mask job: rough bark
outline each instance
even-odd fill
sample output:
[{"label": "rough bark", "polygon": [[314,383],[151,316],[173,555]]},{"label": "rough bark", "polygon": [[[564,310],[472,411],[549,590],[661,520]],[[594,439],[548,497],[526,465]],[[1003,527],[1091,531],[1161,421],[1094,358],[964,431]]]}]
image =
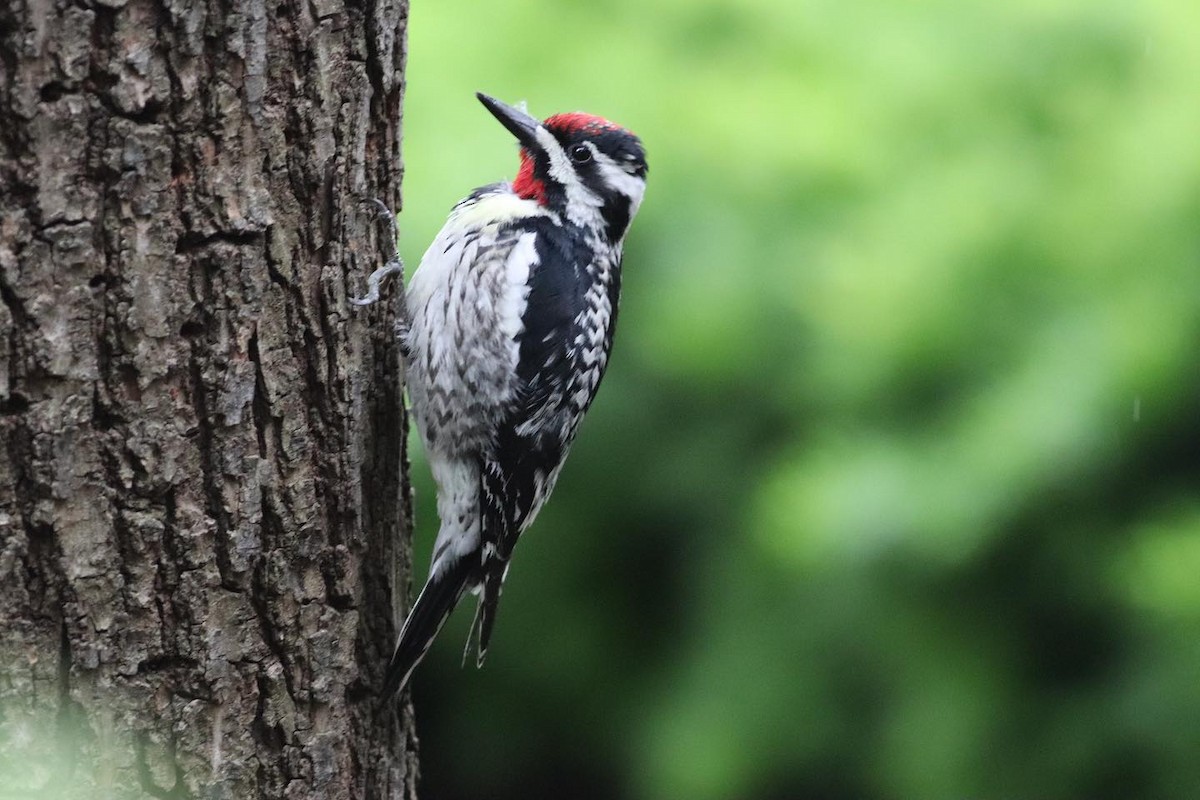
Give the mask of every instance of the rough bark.
[{"label": "rough bark", "polygon": [[0,444],[0,795],[24,797],[405,798],[414,796],[415,743],[408,709],[378,705],[374,694],[394,635],[392,606],[407,582],[409,517],[399,359],[384,304],[364,313],[347,304],[391,247],[366,197],[398,203],[406,2],[179,0],[7,0],[0,16]]}]

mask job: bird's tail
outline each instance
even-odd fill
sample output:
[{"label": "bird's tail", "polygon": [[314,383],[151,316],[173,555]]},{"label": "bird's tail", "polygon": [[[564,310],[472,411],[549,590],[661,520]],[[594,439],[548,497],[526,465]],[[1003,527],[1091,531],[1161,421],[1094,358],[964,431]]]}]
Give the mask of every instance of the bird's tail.
[{"label": "bird's tail", "polygon": [[434,570],[408,615],[402,628],[396,648],[387,667],[381,696],[385,701],[400,690],[406,683],[464,593],[477,578],[478,562],[469,556],[457,558],[443,570]]},{"label": "bird's tail", "polygon": [[485,574],[481,585],[482,589],[473,622],[469,631],[463,654],[463,662],[465,663],[474,643],[476,653],[476,667],[482,667],[485,660],[497,611],[504,578],[504,569],[489,569],[485,568]]}]

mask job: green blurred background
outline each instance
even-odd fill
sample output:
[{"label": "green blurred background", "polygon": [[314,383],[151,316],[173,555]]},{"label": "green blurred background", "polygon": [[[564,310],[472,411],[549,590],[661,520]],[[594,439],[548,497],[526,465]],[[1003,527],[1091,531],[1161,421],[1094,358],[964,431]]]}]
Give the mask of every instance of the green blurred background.
[{"label": "green blurred background", "polygon": [[[581,108],[621,122],[644,137],[651,167],[648,195],[628,241],[621,321],[611,368],[552,500],[518,548],[486,670],[458,668],[470,611],[461,609],[414,680],[425,798],[551,798],[657,800],[1168,798],[1200,797],[1200,17],[1195,0],[1097,1],[595,0],[591,3],[416,1],[412,4],[401,243],[411,271],[453,204],[475,186],[514,175],[516,145],[473,98],[476,89],[528,104],[536,116]],[[428,470],[417,455],[418,551],[423,570],[437,525]]]}]

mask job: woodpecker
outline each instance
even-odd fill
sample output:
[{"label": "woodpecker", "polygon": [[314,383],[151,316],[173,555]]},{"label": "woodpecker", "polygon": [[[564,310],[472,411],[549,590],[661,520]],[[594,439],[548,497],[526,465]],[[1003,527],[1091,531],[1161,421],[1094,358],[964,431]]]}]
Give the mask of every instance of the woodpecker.
[{"label": "woodpecker", "polygon": [[484,662],[514,545],[551,494],[571,444],[605,373],[617,318],[624,238],[643,198],[647,169],[644,146],[635,134],[603,118],[585,113],[560,113],[540,122],[523,111],[479,92],[478,99],[518,141],[520,160],[515,180],[480,187],[453,208],[446,223],[425,254],[406,291],[406,319],[402,328],[411,409],[437,486],[437,508],[440,521],[429,577],[406,619],[386,672],[383,695],[388,698],[405,685],[464,592],[480,596],[464,653],[464,661],[474,642],[477,666]]}]

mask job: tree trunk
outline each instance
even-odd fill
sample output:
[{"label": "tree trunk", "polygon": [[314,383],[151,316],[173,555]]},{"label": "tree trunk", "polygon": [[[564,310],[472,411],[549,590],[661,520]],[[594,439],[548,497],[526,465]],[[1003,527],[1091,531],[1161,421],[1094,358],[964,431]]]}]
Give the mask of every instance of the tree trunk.
[{"label": "tree trunk", "polygon": [[399,357],[386,309],[360,311],[346,304],[393,247],[367,198],[398,202],[400,121],[407,12],[405,0],[264,3],[258,0],[8,0],[0,17],[0,398],[0,795],[61,798],[407,798],[415,796],[415,743],[410,712],[374,697],[395,634],[392,607],[407,587],[409,511]]}]

